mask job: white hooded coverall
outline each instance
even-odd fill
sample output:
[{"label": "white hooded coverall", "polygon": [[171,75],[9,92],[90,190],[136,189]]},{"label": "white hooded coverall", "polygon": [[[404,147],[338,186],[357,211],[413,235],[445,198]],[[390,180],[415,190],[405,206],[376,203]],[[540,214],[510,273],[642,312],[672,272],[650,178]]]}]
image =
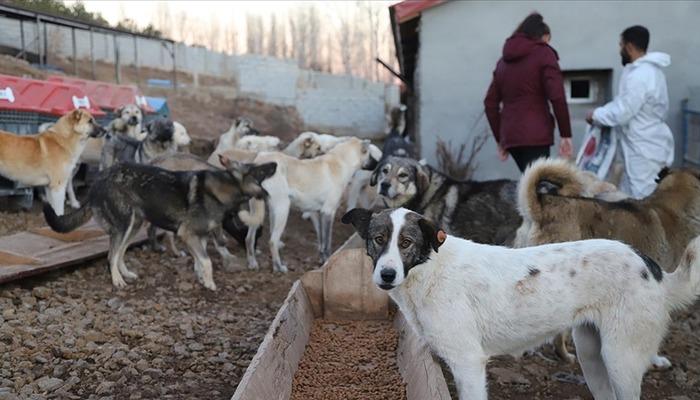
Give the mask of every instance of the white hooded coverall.
[{"label": "white hooded coverall", "polygon": [[619,92],[613,101],[595,110],[593,114],[594,124],[613,127],[618,130],[618,136],[624,158],[625,172],[620,189],[635,198],[643,198],[652,193],[656,187],[655,178],[661,169],[672,164],[674,157],[674,139],[671,131],[664,121],[669,109],[668,93],[665,77],[661,69],[670,65],[670,55],[653,51],[625,66],[620,79]]}]

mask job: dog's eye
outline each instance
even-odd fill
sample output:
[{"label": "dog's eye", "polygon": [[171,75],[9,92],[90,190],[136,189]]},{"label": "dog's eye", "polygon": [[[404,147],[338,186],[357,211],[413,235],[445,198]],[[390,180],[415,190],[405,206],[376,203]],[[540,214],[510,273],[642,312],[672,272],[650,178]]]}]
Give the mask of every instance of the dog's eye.
[{"label": "dog's eye", "polygon": [[387,174],[389,173],[389,169],[387,168],[383,169],[382,172],[383,174]]},{"label": "dog's eye", "polygon": [[412,244],[412,241],[409,239],[403,239],[400,244],[401,248],[405,249],[409,248]]},{"label": "dog's eye", "polygon": [[400,173],[399,175],[398,173],[398,178],[401,179],[406,179],[408,178],[408,174],[406,173]]},{"label": "dog's eye", "polygon": [[375,243],[379,245],[383,245],[384,243],[384,237],[380,235],[374,238]]}]

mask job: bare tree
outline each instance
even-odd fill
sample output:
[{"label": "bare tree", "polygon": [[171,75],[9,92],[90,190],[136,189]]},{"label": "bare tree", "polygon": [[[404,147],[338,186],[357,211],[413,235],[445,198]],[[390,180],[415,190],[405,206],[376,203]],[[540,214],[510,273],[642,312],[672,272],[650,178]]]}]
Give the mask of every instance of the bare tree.
[{"label": "bare tree", "polygon": [[278,42],[277,21],[276,16],[273,12],[270,17],[270,27],[268,37],[267,54],[274,57],[278,55]]},{"label": "bare tree", "polygon": [[341,18],[338,34],[339,49],[341,58],[343,73],[350,75],[352,72],[352,38],[353,40],[352,24],[351,20],[346,16]]},{"label": "bare tree", "polygon": [[171,14],[169,6],[167,2],[159,2],[156,11],[155,22],[154,22],[156,29],[160,31],[164,37],[172,37],[172,25]]},{"label": "bare tree", "polygon": [[238,34],[236,29],[234,25],[227,25],[225,29],[225,50],[230,54],[237,54],[238,50]]},{"label": "bare tree", "polygon": [[182,42],[187,42],[190,36],[190,27],[188,14],[183,11],[179,11],[176,17],[176,27],[179,35],[178,40]]},{"label": "bare tree", "polygon": [[251,54],[261,54],[262,52],[263,33],[262,24],[262,18],[258,16],[250,14],[246,14],[246,39],[247,47],[246,51]]},{"label": "bare tree", "polygon": [[220,35],[221,35],[219,22],[216,17],[212,17],[208,26],[208,48],[214,51],[219,51]]},{"label": "bare tree", "polygon": [[279,37],[279,56],[282,58],[289,58],[288,52],[287,31],[285,22],[282,19],[279,24],[281,29],[279,29],[281,33]]},{"label": "bare tree", "polygon": [[317,70],[321,68],[320,63],[320,42],[321,26],[320,16],[317,8],[314,3],[311,3],[306,10],[307,31],[308,53],[307,67],[311,67]]}]

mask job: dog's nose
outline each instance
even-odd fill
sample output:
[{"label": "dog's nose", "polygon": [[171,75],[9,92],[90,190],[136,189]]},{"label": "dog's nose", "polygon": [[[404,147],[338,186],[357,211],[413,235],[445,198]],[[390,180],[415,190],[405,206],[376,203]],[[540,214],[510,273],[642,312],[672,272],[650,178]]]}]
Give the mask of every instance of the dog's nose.
[{"label": "dog's nose", "polygon": [[390,188],[390,184],[386,182],[382,182],[380,186],[380,194],[383,195],[388,195],[388,192]]},{"label": "dog's nose", "polygon": [[380,275],[384,283],[393,283],[396,276],[396,270],[388,268],[385,268],[380,271]]}]

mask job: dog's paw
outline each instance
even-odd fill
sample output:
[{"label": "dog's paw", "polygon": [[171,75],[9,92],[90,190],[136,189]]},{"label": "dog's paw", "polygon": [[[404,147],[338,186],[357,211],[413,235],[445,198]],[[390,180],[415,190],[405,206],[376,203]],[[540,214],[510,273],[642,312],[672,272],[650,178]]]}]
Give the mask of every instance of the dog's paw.
[{"label": "dog's paw", "polygon": [[283,264],[273,265],[273,272],[287,273],[288,271],[288,269],[286,265]]},{"label": "dog's paw", "polygon": [[70,202],[70,206],[74,209],[78,209],[82,206],[81,205],[80,203],[76,201],[77,202]]},{"label": "dog's paw", "polygon": [[662,370],[671,368],[672,364],[668,358],[658,355],[654,355],[651,360],[652,366],[656,369]]},{"label": "dog's paw", "polygon": [[152,251],[158,253],[164,253],[166,250],[165,246],[158,244],[159,245],[155,245],[151,246]]},{"label": "dog's paw", "polygon": [[213,281],[204,281],[203,284],[204,287],[210,290],[215,291],[218,289]]},{"label": "dog's paw", "polygon": [[117,275],[118,276],[113,276],[112,279],[113,286],[118,289],[122,289],[126,288],[127,284],[123,278],[121,276]]},{"label": "dog's paw", "polygon": [[135,273],[128,270],[127,270],[122,273],[122,274],[125,279],[133,280],[138,279],[138,275]]}]

